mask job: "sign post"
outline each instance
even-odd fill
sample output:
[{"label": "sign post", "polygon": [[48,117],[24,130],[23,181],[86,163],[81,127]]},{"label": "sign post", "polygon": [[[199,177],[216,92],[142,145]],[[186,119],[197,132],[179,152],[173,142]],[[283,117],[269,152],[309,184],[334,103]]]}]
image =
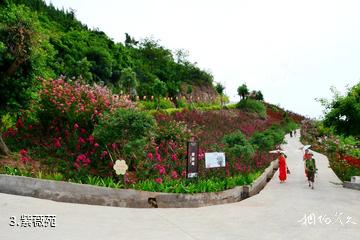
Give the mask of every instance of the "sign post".
[{"label": "sign post", "polygon": [[205,164],[206,168],[212,168],[225,167],[226,165],[225,153],[223,152],[208,152],[210,153],[205,153]]},{"label": "sign post", "polygon": [[194,178],[198,176],[198,143],[194,141],[190,141],[188,142],[187,151],[187,167],[186,176],[189,180],[189,178]]}]

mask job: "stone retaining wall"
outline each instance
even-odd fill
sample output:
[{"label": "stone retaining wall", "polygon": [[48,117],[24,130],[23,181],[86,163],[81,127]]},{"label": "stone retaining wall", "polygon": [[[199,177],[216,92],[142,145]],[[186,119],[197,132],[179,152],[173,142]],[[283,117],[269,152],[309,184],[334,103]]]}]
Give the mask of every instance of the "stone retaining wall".
[{"label": "stone retaining wall", "polygon": [[210,193],[182,194],[151,192],[141,191],[130,189],[115,189],[82,184],[73,183],[39,179],[19,176],[0,175],[0,192],[10,194],[34,197],[62,202],[109,206],[140,208],[158,207],[165,208],[182,208],[201,207],[210,205],[230,203],[239,201],[252,196],[260,192],[273,175],[278,165],[276,159],[270,165],[254,183],[250,185],[240,186],[225,191]]}]

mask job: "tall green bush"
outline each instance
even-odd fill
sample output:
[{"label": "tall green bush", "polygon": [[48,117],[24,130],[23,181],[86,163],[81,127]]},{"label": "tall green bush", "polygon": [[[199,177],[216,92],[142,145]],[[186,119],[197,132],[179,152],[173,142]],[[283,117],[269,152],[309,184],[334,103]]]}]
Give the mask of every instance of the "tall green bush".
[{"label": "tall green bush", "polygon": [[243,99],[237,104],[237,108],[243,110],[250,112],[253,112],[257,114],[262,118],[266,118],[266,108],[263,102],[257,100],[251,99]]}]

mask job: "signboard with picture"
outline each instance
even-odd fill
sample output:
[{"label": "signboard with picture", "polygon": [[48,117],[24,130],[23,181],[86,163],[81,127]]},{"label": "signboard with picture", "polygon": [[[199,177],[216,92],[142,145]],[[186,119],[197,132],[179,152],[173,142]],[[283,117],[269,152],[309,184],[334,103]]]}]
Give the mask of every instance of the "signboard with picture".
[{"label": "signboard with picture", "polygon": [[210,168],[225,167],[226,162],[225,157],[225,153],[223,152],[208,152],[210,153],[205,153],[205,164],[206,168]]}]

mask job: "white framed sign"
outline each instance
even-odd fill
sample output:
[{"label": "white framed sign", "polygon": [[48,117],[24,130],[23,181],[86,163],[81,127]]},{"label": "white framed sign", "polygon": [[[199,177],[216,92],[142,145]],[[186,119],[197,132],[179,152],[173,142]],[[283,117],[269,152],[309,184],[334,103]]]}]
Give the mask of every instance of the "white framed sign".
[{"label": "white framed sign", "polygon": [[208,152],[210,153],[205,153],[205,164],[206,168],[210,168],[225,167],[226,161],[225,157],[225,153],[223,152]]}]

